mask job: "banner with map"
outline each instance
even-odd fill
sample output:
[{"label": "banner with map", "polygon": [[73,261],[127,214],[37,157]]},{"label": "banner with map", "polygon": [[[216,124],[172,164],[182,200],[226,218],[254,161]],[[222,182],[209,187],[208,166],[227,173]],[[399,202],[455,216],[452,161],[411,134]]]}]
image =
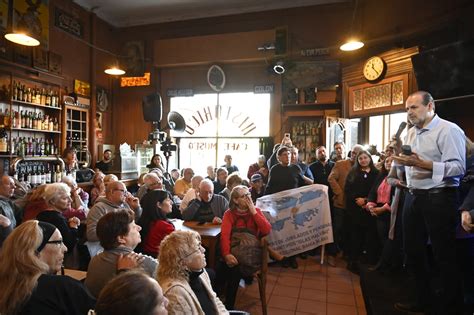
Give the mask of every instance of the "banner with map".
[{"label": "banner with map", "polygon": [[281,254],[287,256],[292,256],[315,248],[321,245],[333,242],[332,226],[328,195],[328,187],[324,185],[315,184],[309,186],[288,190],[258,198],[256,206],[261,209],[272,226],[272,230],[268,237],[269,246]]}]

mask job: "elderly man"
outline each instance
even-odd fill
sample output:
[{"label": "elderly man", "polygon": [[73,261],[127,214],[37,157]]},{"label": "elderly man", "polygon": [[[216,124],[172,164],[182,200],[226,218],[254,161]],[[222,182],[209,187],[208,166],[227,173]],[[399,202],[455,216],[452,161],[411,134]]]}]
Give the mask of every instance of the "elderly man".
[{"label": "elderly man", "polygon": [[336,142],[335,142],[333,147],[334,149],[332,153],[331,154],[331,159],[334,163],[335,162],[346,159],[345,158],[345,146],[343,142],[338,141]]},{"label": "elderly man", "polygon": [[[411,152],[404,151],[402,155],[393,157],[397,162],[405,167],[406,178],[409,191],[405,199],[403,219],[403,226],[404,246],[407,257],[408,266],[413,269],[415,277],[417,299],[415,304],[406,304],[398,303],[394,306],[402,311],[430,312],[435,299],[440,303],[436,310],[440,314],[463,314],[463,298],[459,272],[456,262],[456,223],[458,219],[458,188],[460,181],[466,170],[466,142],[464,133],[456,124],[440,118],[435,112],[435,103],[431,95],[424,91],[417,91],[408,97],[405,104],[409,122],[414,125],[407,133],[404,143],[411,146]],[[432,276],[427,268],[426,245],[429,238],[431,242],[435,261],[439,269],[442,289],[436,297],[431,296],[430,284]]]},{"label": "elderly man", "polygon": [[[85,284],[93,296],[97,297],[102,288],[117,274],[116,265],[120,256],[125,256],[132,253],[135,248],[141,241],[140,231],[141,227],[135,223],[133,212],[129,210],[120,210],[115,212],[109,212],[100,219],[97,225],[97,234],[104,251],[92,258],[88,268],[87,276]],[[139,255],[137,267],[141,269],[152,278],[155,274],[159,263],[156,259],[149,256]]]},{"label": "elderly man", "polygon": [[185,168],[183,172],[183,177],[179,179],[175,182],[174,189],[174,193],[179,199],[183,199],[187,191],[192,188],[191,180],[194,174],[194,172],[192,168]]},{"label": "elderly man", "polygon": [[137,197],[141,200],[145,194],[149,191],[160,189],[160,190],[163,189],[163,184],[161,179],[156,173],[152,172],[150,172],[143,177],[144,184],[140,187],[137,193]]},{"label": "elderly man", "polygon": [[15,205],[11,200],[11,198],[14,194],[15,186],[14,179],[7,175],[2,175],[0,183],[0,249],[3,243],[3,242],[16,226],[17,222],[15,218],[15,214],[17,213],[17,209]]},{"label": "elderly man", "polygon": [[229,205],[227,200],[222,196],[214,194],[213,182],[208,179],[203,179],[199,185],[199,189],[197,198],[191,201],[186,209],[182,213],[183,219],[188,221],[211,222],[218,224],[222,223],[222,218],[224,213],[228,208]]},{"label": "elderly man", "polygon": [[129,210],[131,209],[135,212],[135,216],[138,220],[141,214],[142,210],[140,206],[138,198],[134,197],[128,193],[126,187],[122,182],[117,181],[115,182],[110,182],[106,188],[105,197],[99,197],[94,205],[90,210],[87,216],[87,232],[88,246],[91,257],[95,256],[101,248],[99,245],[99,240],[96,233],[97,224],[100,218],[106,214],[124,208]]}]

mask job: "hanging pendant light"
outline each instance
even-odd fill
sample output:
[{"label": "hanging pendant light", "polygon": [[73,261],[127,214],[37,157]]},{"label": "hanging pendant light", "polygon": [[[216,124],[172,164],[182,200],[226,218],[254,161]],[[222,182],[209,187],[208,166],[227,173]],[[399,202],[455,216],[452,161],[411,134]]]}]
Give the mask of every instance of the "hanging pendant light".
[{"label": "hanging pendant light", "polygon": [[118,60],[119,59],[116,59],[114,64],[108,68],[103,71],[107,74],[116,76],[123,75],[126,73],[120,66]]},{"label": "hanging pendant light", "polygon": [[4,36],[6,39],[14,43],[26,46],[39,46],[40,42],[38,38],[36,38],[32,31],[27,27],[25,23],[18,23],[15,26],[13,22],[14,0],[10,0],[8,2],[8,17],[6,33]]},{"label": "hanging pendant light", "polygon": [[[340,46],[340,50],[345,51],[353,51],[362,48],[364,45],[364,43],[358,39],[352,38],[346,42],[342,45]],[[352,36],[354,30],[354,24],[356,15],[358,0],[355,0],[355,4],[351,23],[351,27],[350,31]]]}]

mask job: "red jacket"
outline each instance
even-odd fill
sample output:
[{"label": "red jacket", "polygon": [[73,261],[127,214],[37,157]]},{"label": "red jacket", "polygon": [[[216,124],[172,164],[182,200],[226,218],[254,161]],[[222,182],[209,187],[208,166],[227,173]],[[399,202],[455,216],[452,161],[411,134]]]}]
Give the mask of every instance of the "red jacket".
[{"label": "red jacket", "polygon": [[248,211],[242,214],[235,210],[227,210],[224,214],[222,222],[221,231],[221,249],[222,257],[224,257],[230,253],[231,237],[233,227],[242,228],[246,228],[253,232],[258,238],[265,236],[271,232],[271,225],[264,216],[259,208],[256,208],[257,213],[255,215],[251,215]]}]

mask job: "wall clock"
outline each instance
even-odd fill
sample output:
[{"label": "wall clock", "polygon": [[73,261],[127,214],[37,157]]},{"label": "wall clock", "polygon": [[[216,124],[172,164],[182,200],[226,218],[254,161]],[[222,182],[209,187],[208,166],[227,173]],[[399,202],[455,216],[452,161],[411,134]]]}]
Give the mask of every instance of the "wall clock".
[{"label": "wall clock", "polygon": [[220,66],[216,65],[212,65],[209,69],[207,75],[208,84],[214,91],[219,92],[223,90],[225,86],[226,81],[225,74],[223,70]]},{"label": "wall clock", "polygon": [[375,81],[381,78],[385,75],[386,69],[386,64],[382,58],[377,56],[376,56],[369,58],[365,63],[363,67],[363,77],[369,81]]}]

